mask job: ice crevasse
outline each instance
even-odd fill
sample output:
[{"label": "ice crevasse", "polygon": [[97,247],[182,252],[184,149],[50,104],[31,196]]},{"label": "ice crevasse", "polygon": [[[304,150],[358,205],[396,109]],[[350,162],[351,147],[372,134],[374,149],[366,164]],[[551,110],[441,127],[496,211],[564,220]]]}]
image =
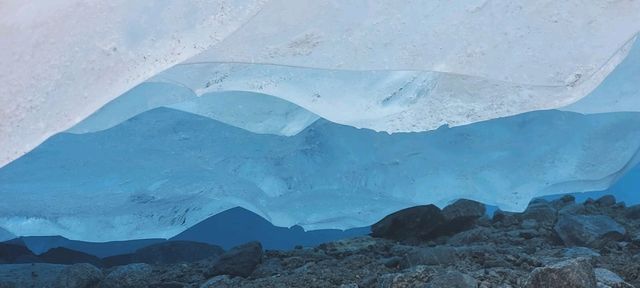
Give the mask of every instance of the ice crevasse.
[{"label": "ice crevasse", "polygon": [[[244,0],[240,1],[191,1],[187,3],[150,1],[95,3],[79,1],[8,1],[0,14],[0,166],[0,194],[9,201],[1,203],[0,227],[16,235],[57,234],[77,239],[106,240],[172,236],[214,213],[235,206],[247,207],[279,225],[299,224],[306,228],[344,228],[367,225],[393,210],[424,203],[443,204],[463,196],[518,211],[532,197],[557,193],[604,189],[639,161],[640,133],[639,109],[640,49],[635,37],[640,29],[640,1],[464,1],[268,1]],[[94,207],[86,207],[88,199],[99,199]]]}]

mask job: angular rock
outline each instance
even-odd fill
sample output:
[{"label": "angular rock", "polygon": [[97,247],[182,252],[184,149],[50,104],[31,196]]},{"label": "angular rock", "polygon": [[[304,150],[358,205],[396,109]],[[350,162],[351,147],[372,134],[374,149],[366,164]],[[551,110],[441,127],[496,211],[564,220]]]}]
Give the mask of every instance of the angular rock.
[{"label": "angular rock", "polygon": [[99,286],[99,288],[146,288],[152,281],[152,268],[150,265],[143,263],[136,263],[134,264],[130,264],[118,267],[106,276]]},{"label": "angular rock", "polygon": [[460,199],[452,204],[445,207],[442,211],[443,215],[447,221],[453,221],[457,219],[465,218],[469,218],[474,219],[479,218],[485,215],[486,211],[486,206],[479,202],[471,200],[465,199]]},{"label": "angular rock", "polygon": [[610,217],[603,215],[575,215],[561,214],[558,221],[554,227],[555,231],[566,246],[576,246],[597,247],[609,241],[622,239],[626,233],[626,229]]},{"label": "angular rock", "polygon": [[58,275],[55,281],[56,287],[79,288],[87,288],[94,287],[102,280],[104,276],[101,270],[90,264],[84,263],[76,264],[65,267]]},{"label": "angular rock", "polygon": [[616,198],[612,195],[604,195],[595,201],[595,204],[604,207],[608,207],[612,206],[616,204]]},{"label": "angular rock", "polygon": [[69,264],[88,263],[97,266],[101,266],[101,259],[95,256],[85,253],[77,251],[62,247],[56,247],[58,248],[53,248],[42,254],[38,256],[43,262],[55,264]]},{"label": "angular rock", "polygon": [[634,205],[626,208],[625,211],[625,215],[627,218],[634,219],[640,219],[640,204],[636,205]]},{"label": "angular rock", "polygon": [[447,272],[435,275],[424,287],[427,288],[438,288],[442,287],[457,288],[474,288],[478,287],[478,281],[472,277],[466,274],[461,273],[457,271],[447,271]]},{"label": "angular rock", "polygon": [[434,238],[434,232],[446,221],[440,209],[434,205],[424,205],[422,206],[417,206],[401,210],[387,216],[378,222],[372,225],[371,232],[371,236],[376,237],[404,241],[411,241],[426,240]]},{"label": "angular rock", "polygon": [[548,288],[597,288],[597,284],[595,274],[591,265],[587,259],[583,258],[577,258],[560,262],[550,266],[537,268],[532,271],[525,285],[526,288],[539,288],[543,287]]},{"label": "angular rock", "polygon": [[160,264],[171,264],[185,262],[192,262],[201,260],[207,258],[212,258],[220,256],[224,251],[221,247],[203,243],[188,241],[169,241],[148,246],[137,250],[131,257],[130,262],[135,263]]},{"label": "angular rock", "polygon": [[613,272],[609,270],[602,268],[595,268],[594,271],[599,288],[633,288],[634,286],[626,282],[619,276]]},{"label": "angular rock", "polygon": [[451,234],[466,230],[473,226],[473,225],[477,219],[485,215],[486,211],[486,206],[479,202],[465,199],[461,199],[447,206],[441,211],[446,221],[439,230],[444,234]]},{"label": "angular rock", "polygon": [[550,203],[545,200],[541,199],[536,199],[531,201],[527,208],[520,216],[521,220],[525,220],[530,219],[535,220],[539,223],[543,225],[552,225],[556,221],[557,217],[557,210],[552,207]]},{"label": "angular rock", "polygon": [[253,241],[236,247],[221,255],[214,263],[212,267],[209,276],[225,275],[247,277],[255,270],[256,266],[262,262],[263,254],[262,245],[258,242]]},{"label": "angular rock", "polygon": [[565,195],[561,197],[561,198],[553,200],[550,204],[556,209],[559,210],[564,207],[570,205],[575,204],[575,197],[572,195]]},{"label": "angular rock", "polygon": [[499,224],[502,226],[510,226],[519,223],[519,221],[516,213],[508,212],[500,210],[496,210],[492,218],[491,222],[494,224]]}]

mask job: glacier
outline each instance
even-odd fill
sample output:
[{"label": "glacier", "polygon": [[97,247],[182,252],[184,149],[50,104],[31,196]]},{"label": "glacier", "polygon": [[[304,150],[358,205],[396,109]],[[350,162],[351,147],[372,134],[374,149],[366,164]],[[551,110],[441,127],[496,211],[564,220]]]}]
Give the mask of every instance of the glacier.
[{"label": "glacier", "polygon": [[0,226],[1,235],[60,235],[77,240],[102,241],[173,236],[211,215],[236,206],[244,207],[280,226],[299,225],[307,229],[364,227],[399,209],[431,202],[441,206],[460,198],[474,199],[512,211],[521,211],[531,198],[553,194],[606,189],[640,161],[640,39],[640,1],[518,1],[476,0],[454,3],[450,1],[222,0],[199,0],[182,3],[144,0],[91,3],[80,1],[10,1],[0,10]]},{"label": "glacier", "polygon": [[[383,131],[424,131],[443,124],[460,125],[541,109],[558,108],[579,100],[597,86],[625,56],[640,29],[638,1],[514,1],[476,0],[453,4],[445,0],[423,2],[306,0],[293,2],[280,0],[202,0],[183,3],[149,1],[112,1],[108,3],[89,3],[77,1],[7,1],[0,12],[0,28],[3,32],[0,55],[0,165],[13,161],[55,133],[71,128],[107,103],[144,81],[178,64],[219,63],[223,65],[257,65],[252,71],[270,70],[274,67],[310,68],[321,72],[318,81],[327,81],[335,71],[372,71],[417,73],[428,78],[424,88],[436,87],[427,103],[402,98],[400,107],[381,107],[376,101],[389,95],[371,95],[391,89],[351,95],[340,100],[358,102],[353,109],[334,109],[335,102],[310,105],[308,97],[316,94],[285,79],[276,83],[292,89],[275,89],[293,103],[334,122]],[[344,82],[328,83],[336,88],[329,92],[339,92]],[[282,69],[282,76],[299,73]],[[494,87],[505,94],[475,92],[491,92]],[[350,115],[364,113],[355,119]]]},{"label": "glacier", "polygon": [[253,133],[209,118],[169,108],[155,108],[106,130],[83,134],[61,133],[51,138],[28,154],[0,169],[0,190],[5,200],[0,203],[0,226],[17,235],[61,235],[71,239],[100,241],[173,236],[213,214],[238,205],[253,211],[279,226],[299,225],[307,229],[360,227],[368,225],[399,209],[425,203],[444,205],[458,198],[474,199],[511,210],[522,210],[531,198],[544,195],[604,189],[638,163],[640,142],[640,112],[622,112],[587,115],[552,110],[532,112],[453,128],[443,127],[434,131],[391,134],[341,125],[320,119],[293,137]]}]

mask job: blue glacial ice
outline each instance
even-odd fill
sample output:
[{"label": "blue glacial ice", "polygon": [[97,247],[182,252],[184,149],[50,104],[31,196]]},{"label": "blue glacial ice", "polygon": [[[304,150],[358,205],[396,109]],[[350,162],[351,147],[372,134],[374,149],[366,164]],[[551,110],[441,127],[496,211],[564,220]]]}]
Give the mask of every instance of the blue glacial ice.
[{"label": "blue glacial ice", "polygon": [[[378,84],[382,91],[373,90],[343,97],[344,102],[351,98],[360,105],[347,109],[333,106],[336,102],[307,105],[308,98],[314,91],[301,89],[291,81],[277,81],[276,85],[292,87],[293,91],[280,88],[272,96],[284,97],[318,115],[334,122],[385,131],[424,131],[446,123],[452,126],[507,116],[534,110],[558,108],[573,103],[590,92],[624,58],[633,39],[640,29],[638,1],[611,1],[586,3],[581,0],[557,1],[515,1],[477,0],[454,3],[448,0],[405,2],[374,0],[341,1],[333,0],[270,1],[248,0],[223,1],[203,0],[184,2],[130,1],[118,0],[106,3],[73,1],[62,3],[10,2],[0,12],[0,27],[4,32],[0,52],[0,165],[5,165],[43,142],[47,137],[70,128],[106,104],[142,82],[177,64],[218,63],[238,63],[312,68],[325,71],[318,81],[325,81],[333,71],[430,71],[425,76],[430,79],[444,77],[445,81],[426,81],[426,88],[435,86],[432,102],[405,103],[396,110],[379,108],[376,99],[386,99],[384,81]],[[331,94],[350,89],[339,82],[326,82]],[[352,119],[349,115],[362,114],[365,119]],[[283,77],[298,72],[281,70]],[[502,93],[478,93],[490,91],[493,86]]]},{"label": "blue glacial ice", "polygon": [[257,213],[279,226],[300,225],[307,229],[363,227],[398,209],[425,203],[445,204],[460,197],[482,201],[509,210],[521,210],[532,197],[568,192],[604,189],[638,162],[638,149],[640,145],[640,113],[626,112],[586,115],[571,112],[539,111],[457,127],[417,133],[388,133],[356,128],[319,120],[293,137],[254,133],[205,117],[168,108],[158,108],[146,112],[116,126],[99,132],[80,134],[61,133],[51,138],[28,154],[0,169],[0,190],[7,201],[0,202],[0,226],[18,235],[62,235],[69,238],[96,241],[172,236],[214,214],[235,206],[241,206]]},{"label": "blue glacial ice", "polygon": [[453,4],[447,0],[407,2],[386,1],[284,0],[191,1],[187,3],[117,0],[111,3],[50,3],[12,2],[0,11],[0,30],[4,32],[0,53],[0,227],[16,235],[62,235],[73,239],[99,241],[172,236],[209,216],[234,206],[244,206],[280,226],[300,225],[308,229],[363,227],[400,208],[427,203],[442,205],[459,198],[475,199],[508,210],[521,210],[531,198],[558,193],[606,189],[639,161],[640,133],[640,50],[638,41],[640,1],[514,1],[476,0]]}]

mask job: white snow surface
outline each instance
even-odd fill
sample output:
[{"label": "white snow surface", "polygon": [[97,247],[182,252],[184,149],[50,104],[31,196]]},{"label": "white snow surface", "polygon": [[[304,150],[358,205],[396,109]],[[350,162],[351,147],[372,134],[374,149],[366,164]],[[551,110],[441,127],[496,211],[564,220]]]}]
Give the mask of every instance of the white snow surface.
[{"label": "white snow surface", "polygon": [[[331,121],[388,132],[430,130],[442,124],[459,125],[541,109],[562,107],[578,100],[593,90],[624,57],[640,27],[640,1],[596,1],[574,0],[513,1],[479,0],[456,2],[445,0],[430,1],[242,0],[207,0],[180,2],[142,0],[97,2],[73,1],[13,1],[3,1],[0,17],[0,164],[5,165],[33,148],[54,133],[68,129],[107,103],[145,80],[176,64],[181,71],[205,69],[230,73],[230,78],[219,83],[200,78],[180,81],[199,96],[210,90],[238,90],[268,94],[285,99]],[[163,77],[169,81],[177,80],[171,69]],[[356,83],[338,79],[346,75]]]},{"label": "white snow surface", "polygon": [[214,214],[236,206],[242,206],[261,215],[276,225],[287,227],[298,224],[306,229],[359,227],[371,224],[392,212],[411,206],[432,203],[442,206],[458,198],[475,199],[508,210],[522,210],[532,197],[562,193],[605,189],[640,160],[640,112],[624,112],[584,115],[572,112],[538,111],[461,126],[424,132],[391,134],[335,124],[321,119],[292,137],[253,133],[209,118],[167,108],[159,108],[143,113],[107,130],[82,134],[61,133],[49,139],[33,151],[0,169],[0,226],[17,235],[59,235],[78,240],[101,241],[143,238],[169,238]]}]

